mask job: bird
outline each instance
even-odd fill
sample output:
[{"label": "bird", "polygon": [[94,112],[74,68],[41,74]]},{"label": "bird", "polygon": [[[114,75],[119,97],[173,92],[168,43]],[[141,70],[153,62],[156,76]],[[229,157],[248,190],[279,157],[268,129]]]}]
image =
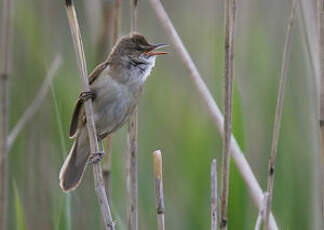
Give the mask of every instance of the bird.
[{"label": "bird", "polygon": [[91,153],[85,114],[84,103],[87,100],[92,100],[93,106],[93,114],[98,140],[101,140],[119,129],[128,121],[137,105],[142,94],[144,82],[145,82],[155,64],[156,56],[166,54],[166,52],[158,50],[168,45],[164,44],[150,44],[143,35],[137,32],[132,32],[131,34],[123,36],[118,40],[105,61],[94,68],[89,77],[89,83],[90,91],[81,93],[74,108],[70,125],[69,134],[70,138],[74,139],[71,149],[62,166],[59,174],[60,186],[64,192],[68,192],[77,188],[81,181],[86,168],[89,163],[100,161],[104,153]]}]

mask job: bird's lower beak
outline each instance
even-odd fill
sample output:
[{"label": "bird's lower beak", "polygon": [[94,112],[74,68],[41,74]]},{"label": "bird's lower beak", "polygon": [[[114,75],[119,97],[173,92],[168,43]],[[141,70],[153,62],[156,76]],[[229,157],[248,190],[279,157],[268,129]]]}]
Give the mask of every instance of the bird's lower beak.
[{"label": "bird's lower beak", "polygon": [[157,45],[152,45],[152,48],[148,51],[144,53],[149,56],[153,56],[167,54],[167,52],[161,51],[155,51],[155,50],[168,46],[167,44],[155,44]]},{"label": "bird's lower beak", "polygon": [[164,51],[155,52],[152,51],[145,53],[149,56],[153,56],[167,54],[167,52],[162,52]]}]

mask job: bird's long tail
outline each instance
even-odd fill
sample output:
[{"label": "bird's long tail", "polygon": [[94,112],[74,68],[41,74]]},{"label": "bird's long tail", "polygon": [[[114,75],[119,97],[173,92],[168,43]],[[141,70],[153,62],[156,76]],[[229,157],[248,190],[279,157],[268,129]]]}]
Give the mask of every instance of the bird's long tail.
[{"label": "bird's long tail", "polygon": [[79,185],[81,181],[84,172],[87,165],[88,159],[90,155],[90,146],[86,126],[83,126],[80,130],[72,146],[71,150],[69,154],[65,160],[59,174],[60,184],[61,188],[66,192],[76,189]]}]

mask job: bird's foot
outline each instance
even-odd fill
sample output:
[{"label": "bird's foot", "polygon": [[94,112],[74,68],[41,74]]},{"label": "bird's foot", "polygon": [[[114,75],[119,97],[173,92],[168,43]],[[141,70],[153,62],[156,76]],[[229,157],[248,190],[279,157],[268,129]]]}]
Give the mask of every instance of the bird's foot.
[{"label": "bird's foot", "polygon": [[95,93],[91,91],[83,91],[82,93],[81,91],[79,98],[84,102],[90,99],[94,99],[95,97]]},{"label": "bird's foot", "polygon": [[105,152],[94,152],[96,153],[92,153],[89,158],[88,162],[91,164],[94,164],[99,162],[103,159],[104,153]]}]

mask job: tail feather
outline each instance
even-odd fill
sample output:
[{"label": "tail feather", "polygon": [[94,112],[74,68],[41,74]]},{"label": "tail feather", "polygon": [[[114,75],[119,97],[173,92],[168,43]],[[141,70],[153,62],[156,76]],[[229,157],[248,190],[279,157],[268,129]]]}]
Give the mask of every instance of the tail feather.
[{"label": "tail feather", "polygon": [[86,127],[82,127],[80,131],[73,144],[71,150],[64,163],[60,171],[59,180],[60,178],[60,185],[63,191],[67,192],[76,189],[79,185],[87,165],[87,163],[90,153],[90,149],[89,142],[86,130]]}]

